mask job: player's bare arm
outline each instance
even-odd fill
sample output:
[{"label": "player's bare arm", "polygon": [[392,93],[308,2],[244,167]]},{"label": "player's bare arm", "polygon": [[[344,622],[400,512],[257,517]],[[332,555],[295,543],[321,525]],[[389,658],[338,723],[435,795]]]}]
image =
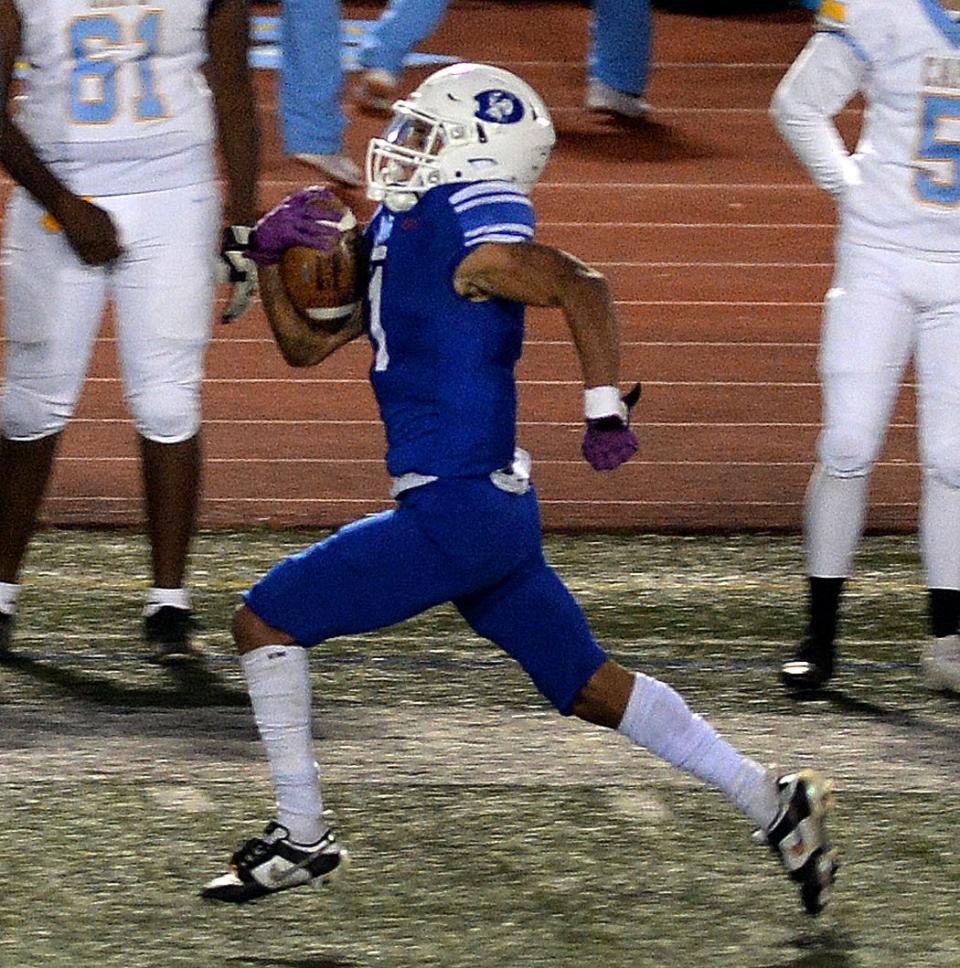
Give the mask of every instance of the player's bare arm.
[{"label": "player's bare arm", "polygon": [[364,329],[362,310],[359,306],[354,314],[342,327],[333,333],[317,328],[305,317],[298,313],[291,303],[282,284],[279,266],[275,264],[260,267],[258,274],[263,305],[277,345],[285,361],[292,367],[307,367],[316,365],[335,351],[361,334]]},{"label": "player's bare arm", "polygon": [[585,387],[616,386],[619,381],[620,362],[618,322],[608,282],[603,275],[568,253],[539,243],[526,242],[511,244],[489,243],[479,246],[463,259],[454,275],[454,287],[461,296],[470,299],[502,298],[532,306],[555,307],[563,311],[578,351]]},{"label": "player's bare arm", "polygon": [[248,61],[249,16],[245,0],[212,0],[209,10],[207,33],[210,57],[206,69],[207,80],[212,93],[217,122],[219,144],[227,188],[225,214],[228,223],[234,225],[252,225],[256,217],[256,187],[259,162],[259,135],[256,117],[254,92]]},{"label": "player's bare arm", "polygon": [[3,79],[2,89],[9,93],[4,108],[4,121],[0,135],[0,159],[12,179],[28,191],[59,223],[77,254],[90,265],[104,265],[116,259],[122,252],[113,222],[104,210],[76,195],[41,161],[32,145],[12,118],[10,93],[13,82],[14,67],[20,46],[22,24],[12,0],[0,0],[0,67]]}]

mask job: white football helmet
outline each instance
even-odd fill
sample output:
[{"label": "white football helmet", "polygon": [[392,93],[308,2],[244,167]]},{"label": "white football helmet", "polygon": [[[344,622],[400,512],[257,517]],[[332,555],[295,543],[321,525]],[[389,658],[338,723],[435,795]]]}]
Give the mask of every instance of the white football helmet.
[{"label": "white football helmet", "polygon": [[436,71],[408,96],[393,104],[393,117],[382,137],[371,139],[366,158],[367,196],[398,212],[411,208],[427,190],[444,183],[484,180],[506,180],[527,194],[541,175],[555,141],[555,133],[548,109],[540,96],[525,82],[507,70],[480,64],[460,63]]}]

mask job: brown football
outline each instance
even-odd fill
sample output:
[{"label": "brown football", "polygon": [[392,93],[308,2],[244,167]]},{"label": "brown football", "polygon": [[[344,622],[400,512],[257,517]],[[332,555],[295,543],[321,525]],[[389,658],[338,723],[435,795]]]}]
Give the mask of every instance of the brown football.
[{"label": "brown football", "polygon": [[348,321],[361,298],[362,276],[360,269],[360,234],[351,210],[341,202],[343,217],[339,240],[335,247],[326,251],[306,246],[294,246],[284,251],[280,265],[280,274],[284,289],[292,305],[317,328],[330,332],[336,332]]}]

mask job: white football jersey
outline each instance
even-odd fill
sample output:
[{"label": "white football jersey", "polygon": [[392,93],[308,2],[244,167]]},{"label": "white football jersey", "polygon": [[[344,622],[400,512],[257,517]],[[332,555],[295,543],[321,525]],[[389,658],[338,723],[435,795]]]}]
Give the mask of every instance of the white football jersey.
[{"label": "white football jersey", "polygon": [[18,121],[44,161],[78,193],[94,195],[119,194],[180,187],[215,178],[213,145],[215,128],[211,96],[200,70],[205,59],[208,0],[14,0],[22,22],[22,55],[29,66],[23,96],[18,101]]},{"label": "white football jersey", "polygon": [[818,29],[836,34],[863,64],[859,82],[866,104],[863,125],[854,159],[857,171],[840,196],[843,235],[853,241],[955,254],[960,253],[960,24],[935,0],[823,0]]}]

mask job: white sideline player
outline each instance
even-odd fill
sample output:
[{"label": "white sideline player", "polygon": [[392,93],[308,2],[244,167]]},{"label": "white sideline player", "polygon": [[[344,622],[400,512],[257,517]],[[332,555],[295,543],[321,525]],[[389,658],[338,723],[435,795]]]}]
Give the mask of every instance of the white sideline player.
[{"label": "white sideline player", "polygon": [[[826,298],[819,363],[823,400],[823,426],[806,501],[805,532],[810,598],[809,626],[794,656],[781,667],[785,685],[799,689],[819,688],[832,677],[839,597],[863,528],[870,471],[881,448],[904,369],[912,356],[917,379],[919,442],[924,472],[920,513],[920,533],[932,638],[922,651],[921,666],[932,685],[960,691],[960,257],[960,0],[823,0],[817,30],[777,88],[770,110],[778,129],[819,186],[837,197],[839,217],[834,280]],[[867,107],[856,153],[849,155],[832,119],[860,91]]]},{"label": "white sideline player", "polygon": [[[6,211],[4,239],[6,368],[0,446],[0,651],[8,641],[19,588],[18,576],[60,437],[79,397],[106,301],[112,300],[125,395],[140,441],[154,582],[144,612],[144,633],[160,661],[191,657],[189,600],[184,578],[198,495],[200,471],[200,388],[214,302],[222,217],[237,229],[253,224],[258,152],[252,88],[246,59],[248,18],[245,0],[34,0],[0,0],[0,61],[4,81],[9,84],[18,50],[30,68],[14,116],[6,103],[0,159],[18,185]],[[234,266],[235,295],[241,288],[243,264],[236,260],[245,238],[228,247],[236,232],[227,230],[223,257]],[[224,160],[225,210],[217,184],[216,140]]]}]

